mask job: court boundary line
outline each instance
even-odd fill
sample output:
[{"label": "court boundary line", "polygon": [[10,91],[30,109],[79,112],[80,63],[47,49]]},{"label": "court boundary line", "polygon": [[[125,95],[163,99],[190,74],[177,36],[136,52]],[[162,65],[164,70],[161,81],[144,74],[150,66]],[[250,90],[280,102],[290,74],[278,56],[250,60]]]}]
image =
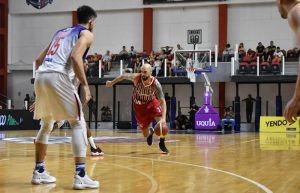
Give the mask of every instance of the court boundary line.
[{"label": "court boundary line", "polygon": [[148,174],[141,171],[137,169],[132,168],[125,166],[124,166],[117,164],[105,163],[103,164],[111,165],[122,168],[130,170],[138,173],[142,175],[147,177],[150,180],[151,184],[151,189],[147,192],[149,193],[153,193],[157,192],[158,188],[158,184],[156,180],[150,175],[148,175]]},{"label": "court boundary line", "polygon": [[255,185],[259,188],[266,192],[267,193],[274,193],[270,189],[263,185],[253,180],[243,176],[227,171],[210,167],[206,166],[204,166],[192,164],[181,162],[165,160],[156,159],[139,157],[121,156],[117,155],[105,154],[107,156],[120,157],[124,158],[137,159],[142,159],[146,160],[163,162],[177,164],[182,165],[189,166],[211,170],[216,172],[220,172],[226,174],[236,177],[251,183]]}]

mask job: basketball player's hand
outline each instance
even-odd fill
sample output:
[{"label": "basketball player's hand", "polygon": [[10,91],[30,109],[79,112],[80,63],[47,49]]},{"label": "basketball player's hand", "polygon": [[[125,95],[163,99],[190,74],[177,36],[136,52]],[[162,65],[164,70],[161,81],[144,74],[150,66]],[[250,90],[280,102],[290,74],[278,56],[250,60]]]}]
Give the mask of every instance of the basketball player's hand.
[{"label": "basketball player's hand", "polygon": [[90,99],[91,101],[92,96],[90,92],[89,86],[87,85],[85,86],[83,86],[83,91],[84,89],[85,96],[83,104],[83,106],[87,106],[87,105],[89,101]]},{"label": "basketball player's hand", "polygon": [[34,112],[35,110],[35,101],[31,106],[30,104],[29,110],[30,112]]},{"label": "basketball player's hand", "polygon": [[108,87],[109,88],[113,86],[113,82],[111,81],[107,81],[106,83],[106,87]]},{"label": "basketball player's hand", "polygon": [[300,99],[298,99],[294,96],[287,104],[284,111],[283,115],[287,121],[291,123],[295,122],[296,118],[297,120],[297,115],[300,109]]},{"label": "basketball player's hand", "polygon": [[163,117],[161,120],[159,120],[157,124],[162,123],[162,124],[167,122],[166,121]]}]

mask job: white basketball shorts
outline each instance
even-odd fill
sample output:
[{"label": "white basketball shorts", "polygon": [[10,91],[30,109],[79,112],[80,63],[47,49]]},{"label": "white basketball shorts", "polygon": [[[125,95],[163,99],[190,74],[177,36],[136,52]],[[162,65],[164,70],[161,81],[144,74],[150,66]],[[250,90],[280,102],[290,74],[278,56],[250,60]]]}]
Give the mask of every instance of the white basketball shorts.
[{"label": "white basketball shorts", "polygon": [[50,117],[54,120],[58,121],[63,120],[81,120],[84,116],[83,117],[82,105],[78,95],[75,87],[70,79],[66,74],[55,72],[46,72],[42,73],[37,73],[34,85],[36,96],[34,119],[41,119],[46,117]]}]

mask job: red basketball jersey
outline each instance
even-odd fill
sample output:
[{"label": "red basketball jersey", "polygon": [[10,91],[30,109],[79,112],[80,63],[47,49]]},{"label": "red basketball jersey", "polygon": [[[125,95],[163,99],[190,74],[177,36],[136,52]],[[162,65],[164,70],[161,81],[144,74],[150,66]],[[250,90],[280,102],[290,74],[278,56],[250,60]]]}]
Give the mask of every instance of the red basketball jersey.
[{"label": "red basketball jersey", "polygon": [[156,94],[155,81],[156,80],[153,76],[151,84],[147,85],[144,85],[142,81],[141,74],[138,78],[138,82],[137,83],[134,87],[133,94],[133,101],[134,103],[139,105],[146,104],[150,102],[154,99],[156,98]]}]

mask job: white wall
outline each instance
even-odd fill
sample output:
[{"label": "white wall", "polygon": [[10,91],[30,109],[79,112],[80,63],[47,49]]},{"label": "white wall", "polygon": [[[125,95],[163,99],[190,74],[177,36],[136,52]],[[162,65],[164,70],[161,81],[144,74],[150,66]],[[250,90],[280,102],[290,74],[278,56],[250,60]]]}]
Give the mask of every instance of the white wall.
[{"label": "white wall", "polygon": [[214,48],[214,46],[218,41],[218,10],[217,6],[202,7],[198,7],[176,8],[160,8],[154,9],[153,16],[153,48],[155,51],[159,51],[161,46],[165,46],[167,45],[176,47],[178,43],[185,49],[193,49],[193,45],[187,45],[187,30],[196,29],[202,29],[202,44],[197,47],[200,48]]},{"label": "white wall", "polygon": [[95,37],[95,41],[91,48],[90,54],[95,52],[104,54],[107,49],[111,50],[112,53],[118,53],[122,50],[122,46],[125,45],[129,51],[130,46],[134,46],[136,50],[141,51],[143,50],[143,9],[136,10],[128,10],[112,11],[98,12],[97,24],[94,30]]},{"label": "white wall", "polygon": [[257,44],[261,41],[263,45],[268,46],[270,41],[273,40],[275,45],[285,49],[289,49],[295,47],[295,38],[288,25],[287,20],[283,20],[280,15],[275,4],[274,3],[270,4],[265,4],[253,5],[255,4],[247,5],[230,5],[228,8],[228,42],[233,45],[244,41],[245,48],[248,49],[249,48],[256,49]]},{"label": "white wall", "polygon": [[48,45],[50,42],[54,33],[58,30],[67,26],[71,26],[72,22],[72,18],[70,14],[66,13],[54,13],[50,14],[38,14],[40,15],[32,14],[12,15],[10,18],[9,38],[10,42],[9,41],[10,46],[8,52],[8,64],[24,63],[31,64]]}]

